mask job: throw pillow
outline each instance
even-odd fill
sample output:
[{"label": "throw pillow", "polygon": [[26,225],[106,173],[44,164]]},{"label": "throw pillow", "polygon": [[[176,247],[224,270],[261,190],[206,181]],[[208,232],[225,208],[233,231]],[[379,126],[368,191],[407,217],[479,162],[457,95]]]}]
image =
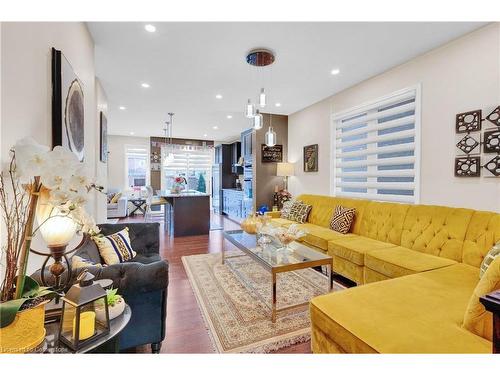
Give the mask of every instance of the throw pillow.
[{"label": "throw pillow", "polygon": [[334,212],[333,216],[330,222],[330,228],[335,231],[344,234],[348,233],[352,224],[354,220],[355,214],[355,208],[348,208],[341,206],[336,206]]},{"label": "throw pillow", "polygon": [[308,205],[300,201],[295,201],[290,210],[290,212],[287,219],[295,221],[299,223],[305,223],[312,207],[311,205]]},{"label": "throw pillow", "polygon": [[90,261],[79,256],[74,255],[71,259],[71,265],[73,269],[89,267],[101,267],[103,266],[99,263],[94,263]]},{"label": "throw pillow", "polygon": [[116,193],[111,200],[110,203],[115,204],[113,203],[118,203],[118,201],[121,197],[122,193]]},{"label": "throw pillow", "polygon": [[497,242],[489,251],[488,253],[483,260],[480,267],[480,278],[482,278],[484,274],[493,261],[494,259],[500,255],[500,242]]},{"label": "throw pillow", "polygon": [[493,324],[493,317],[491,312],[486,311],[479,298],[500,288],[500,256],[497,256],[491,263],[476,286],[467,306],[462,327],[492,342]]},{"label": "throw pillow", "polygon": [[136,252],[132,249],[130,240],[128,227],[125,227],[124,229],[116,233],[107,236],[93,237],[95,242],[98,247],[99,252],[104,261],[108,265],[122,263],[131,260],[136,256]]},{"label": "throw pillow", "polygon": [[289,200],[291,201],[284,202],[282,207],[280,217],[287,220],[290,213],[292,207],[295,202],[296,201]]}]

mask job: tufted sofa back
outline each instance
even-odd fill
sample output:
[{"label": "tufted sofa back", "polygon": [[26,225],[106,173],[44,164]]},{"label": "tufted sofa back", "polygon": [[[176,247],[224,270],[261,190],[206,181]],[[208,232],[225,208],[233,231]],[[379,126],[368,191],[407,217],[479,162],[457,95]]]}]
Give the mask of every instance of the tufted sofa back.
[{"label": "tufted sofa back", "polygon": [[396,245],[400,245],[401,238],[404,220],[410,206],[405,204],[391,203],[387,203],[371,201],[366,206],[363,213],[360,229],[360,235],[381,241],[391,243]]},{"label": "tufted sofa back", "polygon": [[401,246],[433,255],[448,258],[460,262],[462,261],[462,250],[466,232],[473,213],[475,211],[468,209],[437,206],[417,205],[410,207],[404,221],[401,239]]},{"label": "tufted sofa back", "polygon": [[463,249],[463,258],[462,262],[477,267],[479,267],[484,257],[496,242],[500,241],[500,214],[491,212],[481,211],[475,211],[473,214],[466,232]]}]

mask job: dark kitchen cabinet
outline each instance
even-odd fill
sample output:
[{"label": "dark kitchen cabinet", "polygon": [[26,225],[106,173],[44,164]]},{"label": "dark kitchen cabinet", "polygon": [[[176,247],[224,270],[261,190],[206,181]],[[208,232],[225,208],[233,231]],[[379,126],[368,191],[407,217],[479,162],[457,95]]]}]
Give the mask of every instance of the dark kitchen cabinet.
[{"label": "dark kitchen cabinet", "polygon": [[238,142],[233,142],[231,145],[231,157],[232,171],[235,175],[239,175],[243,173],[243,169],[241,165],[239,165],[239,161],[241,154],[241,142],[237,141]]}]

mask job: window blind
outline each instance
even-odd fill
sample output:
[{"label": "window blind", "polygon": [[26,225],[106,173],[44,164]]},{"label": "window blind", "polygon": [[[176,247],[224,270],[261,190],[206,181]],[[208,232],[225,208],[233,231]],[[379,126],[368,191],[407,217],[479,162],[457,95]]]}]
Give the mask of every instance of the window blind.
[{"label": "window blind", "polygon": [[333,116],[333,138],[332,142],[333,168],[332,190],[334,195],[377,200],[410,203],[419,203],[419,154],[420,134],[419,113],[420,107],[419,88],[415,87],[397,92],[382,98]]}]

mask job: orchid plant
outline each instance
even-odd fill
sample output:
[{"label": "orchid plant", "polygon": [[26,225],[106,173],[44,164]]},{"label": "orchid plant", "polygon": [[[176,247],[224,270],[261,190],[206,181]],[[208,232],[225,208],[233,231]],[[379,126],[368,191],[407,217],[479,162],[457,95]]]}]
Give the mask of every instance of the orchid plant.
[{"label": "orchid plant", "polygon": [[[84,207],[88,199],[88,193],[92,190],[102,191],[103,188],[90,181],[84,164],[80,162],[74,153],[63,147],[57,146],[51,151],[47,146],[41,145],[31,138],[24,138],[16,143],[11,150],[11,156],[8,168],[0,173],[0,209],[6,229],[6,242],[2,249],[2,257],[5,262],[5,274],[2,281],[0,299],[3,304],[8,301],[25,298],[25,282],[29,283],[32,290],[32,280],[26,276],[26,269],[31,242],[33,237],[51,217],[57,216],[70,218],[76,223],[78,231],[92,235],[97,235],[99,230],[91,216],[86,212]],[[50,211],[46,220],[40,222],[34,227],[35,211],[43,198],[47,198]]]}]

